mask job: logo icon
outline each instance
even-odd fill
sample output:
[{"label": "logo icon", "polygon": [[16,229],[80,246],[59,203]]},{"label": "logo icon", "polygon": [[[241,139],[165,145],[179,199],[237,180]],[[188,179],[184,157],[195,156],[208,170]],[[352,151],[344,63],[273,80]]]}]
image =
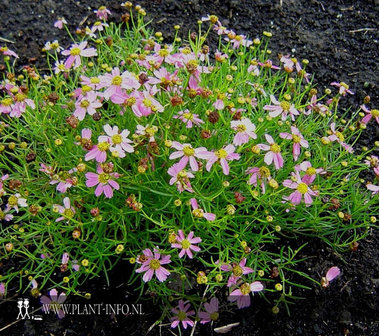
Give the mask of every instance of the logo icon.
[{"label": "logo icon", "polygon": [[[19,300],[18,298],[17,304],[19,311],[17,318],[17,320],[19,319],[23,319],[27,318],[30,319],[30,316],[28,311],[29,309],[29,299],[24,299],[20,298]],[[23,313],[23,308],[25,308],[25,313]]]},{"label": "logo icon", "polygon": [[42,317],[35,315],[30,316],[29,311],[30,306],[29,299],[27,298],[20,298],[17,300],[17,304],[19,311],[17,318],[17,320],[22,319],[27,319],[42,320]]}]

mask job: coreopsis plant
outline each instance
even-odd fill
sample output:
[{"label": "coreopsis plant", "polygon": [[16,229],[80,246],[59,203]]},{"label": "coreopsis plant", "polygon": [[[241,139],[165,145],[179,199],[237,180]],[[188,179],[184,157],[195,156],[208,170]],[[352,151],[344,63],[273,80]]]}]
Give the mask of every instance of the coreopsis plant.
[{"label": "coreopsis plant", "polygon": [[[23,74],[16,76],[10,60],[18,55],[5,47],[0,48],[9,72],[0,85],[1,138],[0,151],[0,217],[2,224],[0,233],[1,261],[0,296],[6,296],[11,284],[20,284],[19,291],[28,289],[32,280],[34,296],[53,288],[68,296],[82,293],[87,277],[104,276],[122,260],[128,260],[135,266],[130,283],[142,293],[148,289],[165,307],[162,318],[171,318],[172,328],[193,327],[195,315],[204,323],[216,321],[226,302],[240,308],[253,304],[256,296],[271,293],[277,305],[292,298],[293,286],[308,287],[312,279],[298,268],[299,236],[316,237],[337,250],[344,250],[367,235],[378,211],[378,160],[374,154],[375,146],[364,148],[354,146],[370,120],[377,119],[377,110],[366,102],[356,113],[339,110],[339,101],[352,93],[346,83],[332,83],[339,90],[318,92],[305,69],[308,61],[283,56],[276,61],[267,48],[271,34],[267,32],[253,40],[221,25],[216,16],[204,17],[199,24],[208,27],[184,42],[178,36],[178,29],[172,42],[152,32],[144,21],[145,11],[138,6],[136,14],[128,1],[122,25],[104,23],[111,14],[104,6],[95,12],[102,22],[82,31],[64,50],[57,41],[44,45],[51,72],[42,76],[33,68],[25,67]],[[209,34],[219,36],[219,47],[205,45]],[[67,27],[61,18],[54,24],[59,28]],[[10,260],[17,260],[19,268],[10,267]],[[341,119],[344,113],[350,113],[348,121]],[[223,304],[216,297],[224,292]],[[361,180],[366,172],[369,180]]]}]

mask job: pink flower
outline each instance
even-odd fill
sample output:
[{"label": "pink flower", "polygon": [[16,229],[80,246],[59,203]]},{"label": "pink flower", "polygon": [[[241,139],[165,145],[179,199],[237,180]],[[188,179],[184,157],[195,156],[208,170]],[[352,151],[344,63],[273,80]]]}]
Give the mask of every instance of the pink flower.
[{"label": "pink flower", "polygon": [[5,191],[3,181],[4,181],[9,178],[9,174],[7,174],[3,175],[0,179],[0,197],[4,195],[5,195],[6,192]]},{"label": "pink flower", "polygon": [[153,96],[150,92],[146,91],[142,91],[144,92],[139,92],[140,96],[137,98],[136,102],[133,106],[132,104],[132,109],[134,113],[137,117],[146,116],[147,116],[156,112],[163,112],[164,108],[163,107]]},{"label": "pink flower", "polygon": [[172,177],[169,182],[170,185],[176,184],[177,188],[180,193],[186,190],[189,192],[194,192],[190,183],[189,178],[194,178],[193,174],[184,170],[186,164],[184,163],[177,163],[168,169],[168,174]]},{"label": "pink flower", "polygon": [[11,56],[16,58],[20,58],[19,57],[15,52],[11,50],[6,47],[0,47],[0,53],[1,53],[5,56]]},{"label": "pink flower", "polygon": [[105,6],[101,6],[100,8],[99,6],[99,9],[94,11],[94,12],[99,19],[107,20],[108,16],[109,15],[111,14],[110,10],[108,10]]},{"label": "pink flower", "polygon": [[145,137],[150,141],[148,142],[155,142],[155,138],[154,135],[157,131],[159,129],[155,126],[151,126],[148,124],[145,126],[141,125],[137,125],[136,129],[135,134]]},{"label": "pink flower", "polygon": [[64,206],[58,205],[55,204],[54,207],[57,208],[58,212],[64,216],[62,216],[56,219],[56,222],[58,222],[66,219],[69,220],[73,217],[75,213],[75,209],[70,205],[70,199],[67,197],[65,197],[63,201]]},{"label": "pink flower", "polygon": [[212,213],[205,213],[203,209],[199,208],[197,201],[195,198],[191,198],[190,201],[191,205],[193,209],[192,213],[195,217],[200,218],[204,218],[208,220],[209,221],[213,221],[216,219],[216,215]]},{"label": "pink flower", "polygon": [[198,95],[202,95],[200,94],[204,91],[203,90],[202,88],[198,86],[198,82],[196,78],[195,77],[191,75],[188,82],[188,86],[187,91],[188,89],[188,95],[192,98],[193,98]]},{"label": "pink flower", "polygon": [[[68,171],[61,171],[60,173],[53,175],[51,180],[48,184],[57,184],[56,190],[62,193],[64,193],[70,188],[74,185],[75,181],[71,176],[72,173],[76,171],[76,168],[75,168]],[[49,167],[47,167],[51,169],[53,168]]]},{"label": "pink flower", "polygon": [[327,287],[329,286],[330,281],[334,280],[334,279],[340,275],[340,270],[338,267],[334,266],[327,271],[327,272],[325,276],[326,277],[322,277],[321,282],[322,287],[326,288]]},{"label": "pink flower", "polygon": [[6,98],[2,100],[2,104],[0,106],[0,112],[5,114],[9,113],[10,117],[16,117],[18,118],[25,112],[27,107],[30,107],[31,109],[35,109],[35,104],[33,100],[28,98],[22,90],[16,86],[10,84],[5,86],[12,98]]},{"label": "pink flower", "polygon": [[145,272],[143,279],[144,282],[147,282],[151,280],[154,273],[160,282],[164,282],[167,278],[170,273],[167,269],[161,266],[167,264],[171,263],[170,255],[162,256],[157,249],[154,249],[154,253],[149,249],[144,249],[143,252],[145,257],[147,257],[147,260],[143,262],[141,267],[136,270],[136,274],[137,273]]},{"label": "pink flower", "polygon": [[273,64],[272,60],[267,60],[262,63],[262,62],[257,63],[262,67],[268,69],[272,69],[279,70],[280,68],[280,67],[273,65]]},{"label": "pink flower", "polygon": [[17,194],[12,195],[8,198],[8,202],[6,206],[5,212],[8,212],[11,208],[15,209],[18,214],[19,208],[17,207],[27,207],[27,201],[24,197],[23,199],[19,193],[15,193]]},{"label": "pink flower", "polygon": [[252,283],[251,284],[247,283],[242,284],[239,289],[235,289],[235,290],[231,292],[228,298],[228,301],[233,302],[237,301],[237,305],[239,309],[244,308],[250,306],[250,293],[253,292],[257,292],[262,291],[264,287],[263,286],[261,282],[257,281],[256,281]]},{"label": "pink flower", "polygon": [[100,108],[102,106],[101,102],[97,99],[97,95],[95,92],[91,91],[87,93],[85,97],[83,97],[74,104],[76,108],[73,114],[76,117],[81,121],[83,120],[87,112],[91,116],[96,113],[96,109]]},{"label": "pink flower", "polygon": [[199,118],[197,114],[195,114],[191,113],[188,109],[184,111],[179,111],[178,114],[173,116],[173,118],[181,120],[182,122],[186,124],[186,128],[192,128],[194,124],[198,126],[203,123],[205,122]]},{"label": "pink flower", "polygon": [[40,301],[43,305],[42,309],[44,313],[48,314],[50,310],[56,313],[59,319],[63,318],[65,315],[61,305],[66,299],[67,298],[65,293],[58,294],[57,290],[56,289],[52,289],[49,293],[50,298],[46,296],[45,295],[41,297]]},{"label": "pink flower", "polygon": [[234,31],[230,30],[231,31],[228,31],[227,37],[223,38],[227,41],[229,41],[234,49],[238,49],[241,45],[248,47],[253,43],[252,41],[245,39],[247,38],[243,35],[237,35]]},{"label": "pink flower", "polygon": [[97,31],[99,31],[100,32],[104,30],[104,27],[108,27],[109,26],[108,24],[103,22],[98,21],[96,22],[95,22],[91,28],[91,32],[94,33]]},{"label": "pink flower", "polygon": [[173,73],[172,74],[168,72],[166,68],[162,67],[159,69],[154,71],[154,73],[155,77],[150,77],[148,83],[151,84],[158,84],[163,88],[168,91],[172,91],[176,89],[172,87],[175,85],[179,82],[179,80],[177,76],[178,70],[177,70]]},{"label": "pink flower", "polygon": [[241,277],[243,275],[249,274],[255,271],[252,268],[244,266],[246,265],[247,258],[243,258],[239,263],[239,264],[235,263],[229,264],[222,264],[221,266],[221,270],[223,271],[230,272],[231,270],[232,274],[228,280],[227,286],[230,287],[233,285],[236,285],[237,282]]},{"label": "pink flower", "polygon": [[63,25],[66,25],[67,23],[67,22],[62,16],[61,18],[57,18],[59,19],[54,23],[54,27],[57,27],[59,29],[63,29]]},{"label": "pink flower", "polygon": [[105,99],[111,98],[116,95],[122,95],[123,93],[122,89],[131,90],[135,89],[136,91],[141,85],[132,73],[125,71],[121,74],[119,68],[115,66],[110,74],[108,73],[99,77],[100,81],[98,88],[102,88],[107,87],[103,94]]},{"label": "pink flower", "polygon": [[312,190],[306,182],[309,182],[309,178],[305,179],[306,178],[301,179],[298,171],[296,171],[295,175],[296,181],[295,181],[288,179],[283,181],[284,186],[292,189],[296,189],[289,197],[288,199],[292,204],[297,205],[301,203],[303,197],[304,195],[304,200],[306,205],[309,206],[312,204],[313,200],[312,201],[312,196],[317,196],[318,192]]},{"label": "pink flower", "polygon": [[254,132],[256,128],[256,126],[252,123],[250,119],[246,118],[242,118],[241,120],[235,120],[231,121],[231,128],[236,131],[237,131],[237,133],[234,137],[233,142],[234,145],[239,146],[244,144],[248,142],[250,138],[256,139],[258,137],[257,136]]},{"label": "pink flower", "polygon": [[246,174],[252,174],[249,179],[248,182],[249,185],[254,185],[256,188],[260,180],[261,184],[262,193],[265,194],[266,187],[265,186],[266,181],[270,181],[271,180],[271,176],[270,171],[267,167],[263,166],[259,168],[258,167],[248,168],[246,172]]},{"label": "pink flower", "polygon": [[201,320],[200,321],[201,324],[205,324],[211,322],[215,322],[219,317],[218,308],[219,310],[219,302],[217,298],[213,297],[210,302],[211,303],[204,303],[205,312],[199,312],[198,316]]},{"label": "pink flower", "polygon": [[252,72],[254,76],[259,76],[260,72],[260,71],[257,65],[258,64],[256,60],[255,59],[253,63],[252,61],[247,70],[248,73],[251,73]]},{"label": "pink flower", "polygon": [[97,174],[95,173],[89,172],[85,174],[86,178],[87,178],[86,182],[86,186],[89,187],[97,186],[95,192],[96,197],[99,197],[103,192],[106,198],[113,198],[113,189],[119,190],[119,184],[112,179],[113,178],[115,179],[119,177],[119,174],[115,173],[105,173],[100,165],[98,165],[97,170]]},{"label": "pink flower", "polygon": [[279,61],[283,63],[283,66],[286,72],[292,72],[294,69],[295,64],[296,64],[296,68],[299,72],[300,68],[300,66],[296,59],[292,58],[291,59],[289,55],[285,55],[287,56],[282,56]]},{"label": "pink flower", "polygon": [[307,107],[309,109],[303,113],[306,115],[309,115],[312,111],[316,113],[325,114],[328,112],[328,107],[325,105],[318,103],[317,102],[317,96],[315,95],[314,94],[311,98],[310,103]]},{"label": "pink flower", "polygon": [[220,21],[217,21],[217,22],[214,27],[213,29],[217,32],[218,35],[220,35],[226,34],[230,31],[225,28],[227,27],[223,27]]},{"label": "pink flower", "polygon": [[300,170],[305,172],[305,174],[302,179],[304,182],[305,183],[309,185],[310,184],[315,180],[317,174],[321,174],[325,173],[325,170],[322,168],[316,168],[312,167],[312,164],[308,161],[304,161],[299,165],[295,166],[295,169],[299,171],[301,171]]},{"label": "pink flower", "polygon": [[262,144],[258,144],[258,147],[263,150],[268,152],[265,154],[264,161],[267,165],[274,163],[274,165],[277,170],[281,168],[282,168],[284,163],[283,158],[280,152],[281,150],[280,146],[276,144],[271,136],[267,134],[265,134],[266,141],[271,145]]},{"label": "pink flower", "polygon": [[333,82],[330,84],[339,88],[339,94],[343,96],[344,96],[348,93],[352,95],[354,94],[350,89],[349,91],[349,87],[346,83],[342,82],[338,83],[339,82]]},{"label": "pink flower", "polygon": [[178,142],[174,141],[172,144],[172,148],[177,149],[177,151],[172,153],[169,158],[170,159],[176,159],[181,157],[179,164],[184,166],[185,168],[189,161],[192,171],[198,171],[199,169],[198,162],[197,164],[196,158],[203,158],[201,154],[207,151],[208,150],[204,147],[194,148],[189,144],[181,144]]},{"label": "pink flower", "polygon": [[281,113],[282,117],[283,122],[284,121],[288,118],[287,117],[289,113],[293,122],[295,120],[295,116],[299,115],[299,112],[295,109],[294,105],[289,103],[288,101],[284,100],[280,102],[272,95],[270,95],[271,102],[275,105],[265,105],[262,109],[269,111],[269,116],[274,118],[275,117],[279,116]]},{"label": "pink flower", "polygon": [[181,250],[179,254],[179,258],[182,258],[186,253],[188,257],[192,259],[193,255],[192,251],[196,252],[200,251],[200,248],[194,244],[200,243],[202,241],[200,237],[193,237],[195,232],[191,231],[188,235],[186,239],[182,230],[178,230],[178,234],[176,237],[176,243],[172,243],[170,247],[181,249]]},{"label": "pink flower", "polygon": [[214,152],[209,152],[199,153],[200,156],[201,154],[201,158],[208,160],[206,166],[207,171],[211,171],[210,170],[214,163],[220,163],[220,164],[225,175],[229,175],[230,168],[228,164],[228,161],[239,160],[240,156],[240,154],[234,153],[235,149],[234,145],[229,144],[229,145],[218,150]]},{"label": "pink flower", "polygon": [[85,156],[85,161],[88,161],[94,159],[99,163],[102,163],[106,161],[107,153],[110,147],[110,143],[107,141],[103,141],[105,142],[100,142],[92,147]]},{"label": "pink flower", "polygon": [[353,148],[344,142],[344,137],[342,133],[338,131],[335,130],[335,123],[332,123],[331,126],[332,135],[331,135],[327,137],[331,142],[336,141],[350,153],[353,153]]},{"label": "pink flower", "polygon": [[0,284],[0,299],[2,299],[5,297],[6,287],[5,289],[5,285],[2,281]]},{"label": "pink flower", "polygon": [[103,143],[109,142],[110,146],[109,150],[114,154],[114,156],[122,158],[125,157],[125,152],[130,153],[134,152],[134,148],[129,144],[133,142],[128,138],[127,138],[130,133],[130,131],[126,129],[120,132],[118,126],[114,126],[113,128],[108,124],[103,127],[105,132],[106,132],[107,136],[99,136],[98,140]]},{"label": "pink flower", "polygon": [[12,214],[8,214],[8,213],[11,209],[12,208],[8,208],[4,209],[4,211],[0,209],[0,221],[3,220],[4,220],[8,222],[12,220],[14,216]]},{"label": "pink flower", "polygon": [[308,141],[305,140],[303,136],[297,128],[293,126],[291,126],[291,134],[289,133],[280,133],[280,137],[284,139],[292,140],[293,142],[293,155],[294,161],[297,161],[301,151],[301,147],[308,148]]},{"label": "pink flower", "polygon": [[184,329],[187,329],[187,325],[193,327],[194,323],[189,317],[195,314],[193,313],[196,313],[192,310],[188,311],[190,309],[190,305],[187,300],[185,303],[183,300],[180,300],[177,307],[172,309],[172,313],[176,315],[170,318],[171,323],[171,328],[176,328],[180,323],[181,322]]},{"label": "pink flower", "polygon": [[373,196],[377,194],[378,192],[379,194],[379,186],[369,183],[367,185],[366,183],[366,188],[370,191],[372,191],[372,194]]},{"label": "pink flower", "polygon": [[362,105],[361,108],[366,114],[366,115],[361,121],[362,123],[366,124],[372,119],[370,118],[374,118],[377,122],[379,125],[379,110],[375,109],[370,110],[364,105]]},{"label": "pink flower", "polygon": [[84,41],[79,44],[73,44],[70,49],[69,49],[62,51],[62,55],[69,56],[66,60],[64,64],[66,69],[70,69],[73,64],[74,64],[74,68],[78,68],[81,64],[81,56],[84,57],[88,57],[97,56],[97,53],[95,48],[91,48],[85,49],[87,45],[88,41]]}]

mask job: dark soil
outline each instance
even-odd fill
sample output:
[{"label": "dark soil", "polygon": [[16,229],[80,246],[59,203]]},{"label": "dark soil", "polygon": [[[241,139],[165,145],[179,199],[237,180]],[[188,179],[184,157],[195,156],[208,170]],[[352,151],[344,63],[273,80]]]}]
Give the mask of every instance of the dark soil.
[{"label": "dark soil", "polygon": [[[170,43],[174,24],[183,25],[183,35],[188,29],[196,30],[196,20],[207,14],[216,14],[222,21],[223,25],[255,38],[266,30],[274,33],[270,46],[275,60],[278,53],[293,54],[299,59],[306,58],[310,61],[308,71],[313,73],[321,91],[333,81],[345,81],[356,94],[348,100],[355,108],[361,104],[365,96],[370,95],[374,106],[378,107],[378,54],[379,28],[377,24],[379,13],[379,0],[363,0],[351,1],[283,0],[283,6],[279,6],[281,0],[213,0],[147,0],[137,2],[146,10],[154,28],[162,32]],[[306,298],[290,306],[290,317],[283,306],[277,316],[271,313],[272,305],[256,295],[249,309],[222,311],[216,327],[236,322],[241,322],[228,335],[379,335],[378,304],[377,300],[379,279],[378,231],[374,231],[370,237],[360,243],[358,250],[338,256],[318,240],[311,240],[300,255],[310,257],[301,267],[306,272],[316,279],[320,278],[331,265],[338,265],[343,274],[326,289],[307,283],[311,290],[295,289],[293,295]],[[41,49],[46,41],[56,39],[65,47],[71,42],[64,38],[64,33],[52,26],[58,16],[65,17],[72,31],[87,17],[85,25],[95,22],[93,10],[104,4],[113,12],[112,19],[118,21],[123,11],[120,6],[121,1],[88,0],[80,1],[26,0],[20,1],[0,0],[0,37],[15,41],[10,47],[21,56],[19,67],[34,62],[40,70],[46,67]],[[11,335],[145,335],[150,326],[159,318],[160,312],[151,300],[142,302],[145,315],[121,316],[66,316],[61,322],[52,316],[41,321],[25,320],[15,324],[2,332]],[[93,293],[89,303],[134,303],[135,296],[127,283],[132,268],[124,261],[110,275],[110,287],[103,278],[90,281],[83,290]],[[15,320],[18,312],[15,297],[13,301],[8,301],[0,305],[0,329]],[[359,145],[372,145],[378,138],[379,128],[371,123]],[[170,335],[169,326],[155,326],[149,335]],[[210,326],[196,328],[196,335],[213,335]],[[37,300],[32,299],[31,306],[37,309],[40,305]],[[299,240],[294,248],[300,247],[303,242]],[[73,298],[71,302],[83,302],[83,300]]]}]

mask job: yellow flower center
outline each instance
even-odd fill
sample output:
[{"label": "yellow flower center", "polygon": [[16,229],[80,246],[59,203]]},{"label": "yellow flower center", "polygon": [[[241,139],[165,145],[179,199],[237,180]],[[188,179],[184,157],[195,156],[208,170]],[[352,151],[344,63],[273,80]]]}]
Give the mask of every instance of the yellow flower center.
[{"label": "yellow flower center", "polygon": [[227,150],[221,149],[219,151],[218,149],[215,153],[216,156],[220,159],[225,159],[228,155],[229,154],[225,151]]},{"label": "yellow flower center", "polygon": [[58,178],[62,181],[66,181],[70,176],[69,172],[65,171],[62,171],[58,173]]},{"label": "yellow flower center", "polygon": [[187,63],[187,67],[190,71],[190,69],[193,70],[197,69],[198,65],[198,62],[195,60],[191,60]]},{"label": "yellow flower center", "polygon": [[338,138],[341,142],[344,142],[345,139],[342,133],[338,131],[335,132],[335,133]]},{"label": "yellow flower center", "polygon": [[82,92],[85,93],[90,92],[92,89],[90,86],[86,85],[85,84],[82,88]]},{"label": "yellow flower center", "polygon": [[10,196],[8,200],[8,204],[11,206],[13,206],[17,205],[18,201],[18,198],[16,196],[12,195],[13,196]]},{"label": "yellow flower center", "polygon": [[13,102],[11,98],[6,98],[2,100],[1,103],[1,104],[5,106],[9,106],[12,105],[12,101]]},{"label": "yellow flower center", "polygon": [[118,75],[116,76],[112,79],[112,85],[120,86],[122,82],[122,77]]},{"label": "yellow flower center", "polygon": [[306,174],[311,176],[312,175],[316,174],[316,169],[312,167],[309,167],[308,169],[307,167]]},{"label": "yellow flower center", "polygon": [[270,177],[270,170],[266,167],[261,167],[260,169],[259,167],[259,171],[260,175],[264,178],[266,178]]},{"label": "yellow flower center", "polygon": [[143,104],[147,107],[151,107],[152,105],[152,101],[150,99],[146,98],[144,99],[143,100]]},{"label": "yellow flower center", "polygon": [[162,57],[165,57],[169,55],[169,51],[166,49],[160,49],[158,54]]},{"label": "yellow flower center", "polygon": [[102,142],[98,144],[97,147],[100,151],[107,151],[109,149],[110,145],[108,142]]},{"label": "yellow flower center", "polygon": [[179,178],[187,178],[187,172],[183,170],[179,172],[178,175]]},{"label": "yellow flower center", "polygon": [[149,264],[149,265],[151,269],[155,270],[159,269],[161,265],[160,264],[159,260],[155,259],[152,259]]},{"label": "yellow flower center", "polygon": [[308,189],[308,188],[307,184],[306,184],[302,182],[298,184],[297,189],[301,194],[303,194],[307,193]]},{"label": "yellow flower center", "polygon": [[192,113],[186,112],[188,113],[184,113],[183,116],[185,119],[190,120],[192,121],[193,119],[194,118]]},{"label": "yellow flower center", "polygon": [[192,147],[188,146],[184,146],[183,151],[184,155],[187,156],[193,156],[195,152],[195,151]]},{"label": "yellow flower center", "polygon": [[240,132],[245,132],[247,128],[246,127],[245,125],[241,124],[237,126],[237,131]]},{"label": "yellow flower center", "polygon": [[70,54],[74,56],[80,55],[81,49],[77,47],[75,47],[70,50]]},{"label": "yellow flower center", "polygon": [[339,84],[347,90],[349,89],[349,87],[346,83],[342,82]]},{"label": "yellow flower center", "polygon": [[72,218],[74,215],[74,211],[73,213],[72,209],[65,209],[63,213],[64,216],[70,218]]},{"label": "yellow flower center", "polygon": [[218,320],[219,316],[219,313],[218,312],[214,312],[210,314],[210,318],[213,322],[214,321]]},{"label": "yellow flower center", "polygon": [[300,143],[301,139],[300,136],[296,135],[292,135],[293,142],[296,143]]},{"label": "yellow flower center", "polygon": [[100,173],[98,177],[99,182],[103,184],[107,184],[109,179],[110,179],[110,175],[106,173],[102,172],[104,173]]},{"label": "yellow flower center", "polygon": [[237,276],[241,276],[243,273],[243,272],[242,268],[238,265],[237,265],[235,266],[234,266],[232,270],[233,274],[233,275]]},{"label": "yellow flower center", "polygon": [[274,143],[275,144],[271,144],[270,146],[270,150],[274,153],[279,153],[281,150],[280,146]]},{"label": "yellow flower center", "polygon": [[204,217],[204,211],[201,209],[194,209],[192,212],[195,217],[200,218]]},{"label": "yellow flower center", "polygon": [[290,107],[290,103],[286,101],[282,101],[280,104],[280,107],[285,111],[289,111]]},{"label": "yellow flower center", "polygon": [[27,98],[25,94],[21,93],[17,93],[15,97],[16,101],[21,102],[22,102]]},{"label": "yellow flower center", "polygon": [[100,83],[100,79],[97,77],[91,77],[90,80],[91,83],[94,84],[99,84]]},{"label": "yellow flower center", "polygon": [[114,144],[118,144],[122,143],[122,136],[120,134],[116,134],[114,135],[113,135],[111,139],[113,143]]},{"label": "yellow flower center", "polygon": [[178,315],[177,316],[180,321],[184,321],[187,317],[187,314],[183,311],[179,311]]},{"label": "yellow flower center", "polygon": [[155,127],[155,126],[151,127],[146,127],[145,132],[148,136],[153,137],[157,130]]},{"label": "yellow flower center", "polygon": [[240,286],[240,290],[243,295],[247,295],[251,292],[250,285],[247,283],[245,283]]},{"label": "yellow flower center", "polygon": [[186,239],[184,239],[181,243],[182,248],[184,249],[188,249],[191,245],[191,243]]},{"label": "yellow flower center", "polygon": [[80,104],[81,107],[86,108],[90,105],[89,101],[84,99],[83,99]]},{"label": "yellow flower center", "polygon": [[130,107],[136,103],[136,98],[134,97],[129,97],[126,101],[126,105]]},{"label": "yellow flower center", "polygon": [[5,214],[0,208],[0,220],[3,220],[5,218]]},{"label": "yellow flower center", "polygon": [[377,117],[379,117],[379,110],[375,109],[372,109],[371,111],[371,115],[376,118]]}]

